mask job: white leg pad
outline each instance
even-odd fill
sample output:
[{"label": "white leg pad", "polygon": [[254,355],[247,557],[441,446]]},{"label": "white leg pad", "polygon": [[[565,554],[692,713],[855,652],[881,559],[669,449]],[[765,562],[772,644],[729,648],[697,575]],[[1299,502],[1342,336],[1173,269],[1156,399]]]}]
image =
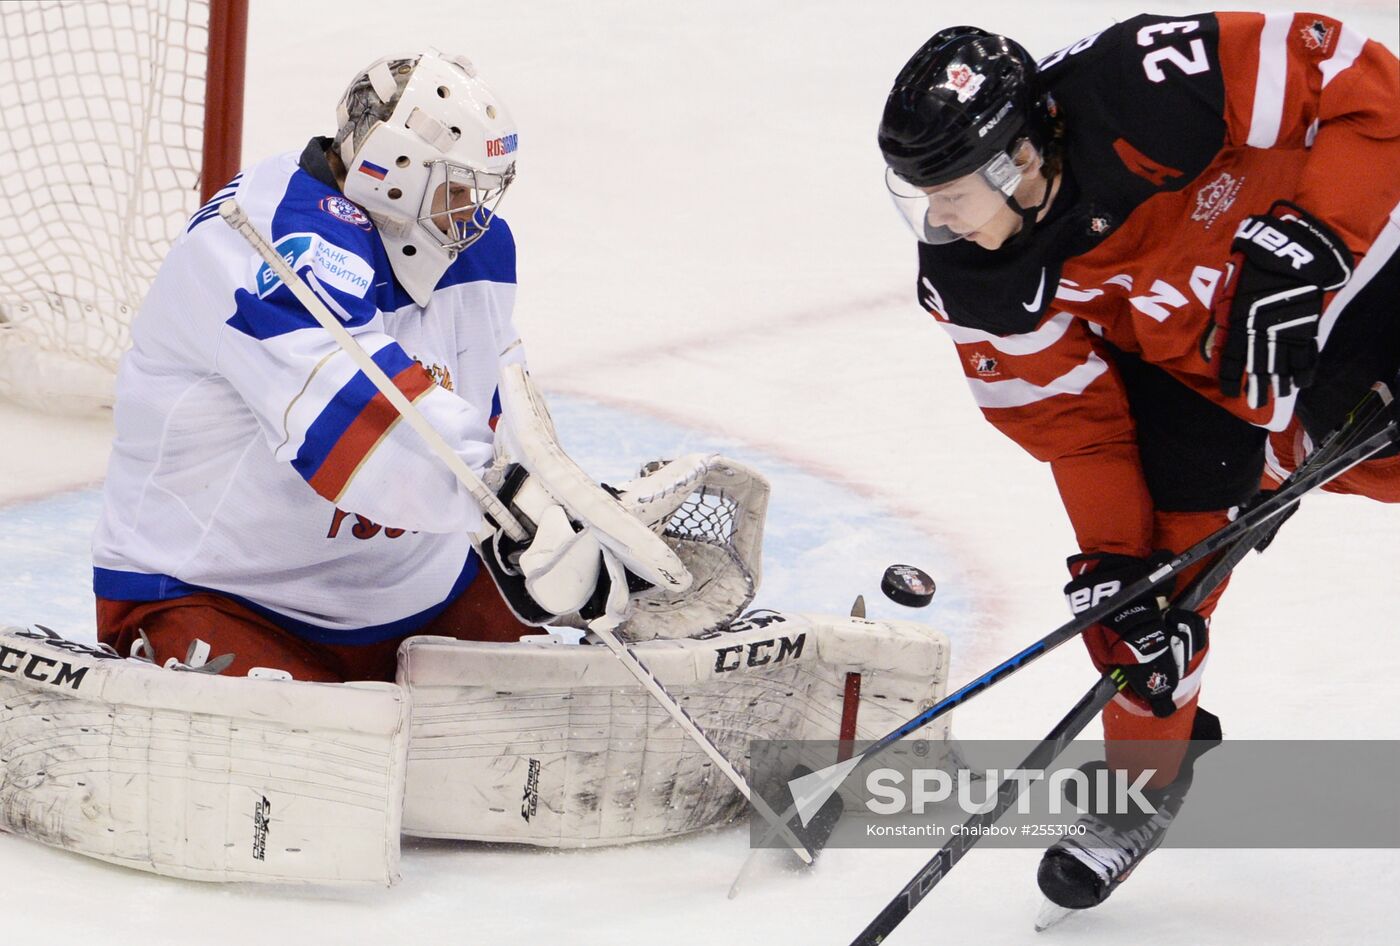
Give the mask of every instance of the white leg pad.
[{"label": "white leg pad", "polygon": [[[605,648],[529,642],[502,644],[422,637],[407,640],[399,651],[399,682],[409,691],[413,706],[403,830],[410,835],[572,847],[609,845],[677,836],[731,820],[746,808],[741,795]],[[947,638],[925,624],[758,612],[722,631],[696,639],[653,640],[632,645],[635,653],[740,772],[748,776],[747,750],[751,739],[834,740],[839,738],[846,673],[863,674],[856,739],[877,739],[945,695],[949,653]],[[947,738],[946,717],[920,734],[930,740]]]},{"label": "white leg pad", "polygon": [[391,884],[398,879],[400,823],[409,713],[403,690],[386,683],[329,684],[227,677],[158,669],[28,629],[0,628],[0,828],[58,847],[128,867],[192,880],[330,884]]}]

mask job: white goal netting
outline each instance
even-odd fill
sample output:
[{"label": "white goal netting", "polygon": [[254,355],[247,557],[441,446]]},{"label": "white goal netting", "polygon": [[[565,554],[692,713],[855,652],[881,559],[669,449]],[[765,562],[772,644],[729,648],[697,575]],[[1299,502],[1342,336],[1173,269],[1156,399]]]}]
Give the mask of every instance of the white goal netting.
[{"label": "white goal netting", "polygon": [[109,407],[118,358],[129,343],[129,324],[167,248],[199,201],[210,10],[207,0],[121,0],[117,2],[0,2],[0,85],[7,101],[0,109],[0,327],[0,396],[47,410],[77,412]]}]

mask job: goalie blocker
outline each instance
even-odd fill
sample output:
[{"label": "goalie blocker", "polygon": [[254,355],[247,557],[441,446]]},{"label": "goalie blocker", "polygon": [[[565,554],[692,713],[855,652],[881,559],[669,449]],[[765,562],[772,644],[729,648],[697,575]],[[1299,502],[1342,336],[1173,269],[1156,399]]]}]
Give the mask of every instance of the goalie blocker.
[{"label": "goalie blocker", "polygon": [[[633,591],[652,586],[670,594],[684,594],[692,584],[692,576],[666,543],[621,501],[617,490],[607,490],[592,479],[561,449],[546,404],[522,365],[503,366],[499,386],[503,418],[495,442],[495,459],[486,479],[499,506],[525,527],[525,536],[512,536],[487,505],[487,526],[478,537],[479,553],[501,594],[519,620],[534,625],[587,622],[606,616],[613,625],[625,617]],[[684,477],[678,482],[662,471],[642,478],[643,492],[670,491],[677,496],[676,505],[690,492]]]}]

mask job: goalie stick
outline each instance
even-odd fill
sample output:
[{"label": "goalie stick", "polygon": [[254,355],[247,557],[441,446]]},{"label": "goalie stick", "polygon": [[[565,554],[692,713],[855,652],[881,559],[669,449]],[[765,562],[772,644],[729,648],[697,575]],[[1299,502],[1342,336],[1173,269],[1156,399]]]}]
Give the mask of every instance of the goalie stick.
[{"label": "goalie stick", "polygon": [[[1242,510],[1236,519],[1181,553],[1153,573],[1132,584],[1043,637],[894,730],[852,758],[788,782],[795,802],[780,816],[784,824],[797,813],[805,825],[854,769],[898,740],[942,716],[1089,628],[1114,609],[1116,600],[1138,598],[1190,566],[1233,547],[1251,536],[1254,540],[1237,549],[1240,558],[1252,548],[1270,542],[1277,528],[1304,495],[1337,477],[1374,454],[1397,442],[1395,407],[1389,386],[1378,381],[1342,424],[1278,488]],[[729,892],[733,899],[753,857],[774,837],[771,831],[751,852]]]},{"label": "goalie stick", "polygon": [[[846,674],[843,698],[842,716],[838,736],[837,764],[853,756],[863,674],[851,672]],[[804,862],[804,866],[814,866],[816,857],[820,853],[843,813],[843,805],[839,796],[834,792],[807,824],[802,838],[813,860]],[[757,862],[759,853],[770,844],[775,834],[771,827],[760,842],[752,849],[728,889],[727,899],[735,899]],[[865,618],[864,597],[858,595],[851,611],[851,617]],[[810,775],[812,770],[799,764],[789,774],[789,781]],[[783,816],[783,823],[789,826],[795,809],[789,809]]]},{"label": "goalie stick", "polygon": [[[526,531],[504,505],[469,468],[340,323],[306,282],[296,275],[286,261],[258,231],[236,200],[229,199],[218,205],[221,218],[250,244],[318,323],[331,334],[339,346],[447,466],[480,505],[512,539],[523,542],[529,540]],[[649,671],[600,619],[589,627],[666,712],[728,778],[761,816],[770,822],[804,863],[811,863],[812,855],[745,780]]]}]

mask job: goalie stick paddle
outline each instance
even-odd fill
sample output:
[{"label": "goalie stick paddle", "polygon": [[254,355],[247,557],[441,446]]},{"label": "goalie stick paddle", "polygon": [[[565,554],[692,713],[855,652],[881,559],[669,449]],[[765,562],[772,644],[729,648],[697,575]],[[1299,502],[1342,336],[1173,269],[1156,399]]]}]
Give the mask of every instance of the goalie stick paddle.
[{"label": "goalie stick paddle", "polygon": [[[1017,800],[1025,788],[1020,782],[1009,780],[1000,785],[996,804],[989,810],[970,817],[963,826],[915,875],[852,942],[850,946],[877,946],[894,930],[983,836],[983,829],[996,823]],[[1124,686],[1116,685],[1109,674],[1105,674],[1031,752],[1021,764],[1021,770],[1044,770]],[[1225,580],[1240,561],[1278,526],[1270,520],[1238,537],[1208,568],[1195,578],[1191,584],[1172,604],[1176,607],[1194,611]]]},{"label": "goalie stick paddle", "polygon": [[[1183,570],[1234,545],[1244,537],[1253,536],[1256,540],[1239,551],[1241,557],[1251,548],[1272,538],[1272,532],[1305,494],[1326,483],[1398,440],[1391,389],[1378,381],[1343,423],[1331,433],[1279,488],[1240,512],[1236,519],[1178,555],[1150,575],[1121,589],[1118,594],[1087,610],[919,714],[851,758],[788,782],[794,803],[779,817],[784,824],[796,813],[806,824],[853,770],[895,742],[964,703],[1092,626],[1114,609],[1116,600],[1130,600],[1149,592]],[[750,854],[728,894],[733,899],[752,859],[775,835],[771,831]]]}]

